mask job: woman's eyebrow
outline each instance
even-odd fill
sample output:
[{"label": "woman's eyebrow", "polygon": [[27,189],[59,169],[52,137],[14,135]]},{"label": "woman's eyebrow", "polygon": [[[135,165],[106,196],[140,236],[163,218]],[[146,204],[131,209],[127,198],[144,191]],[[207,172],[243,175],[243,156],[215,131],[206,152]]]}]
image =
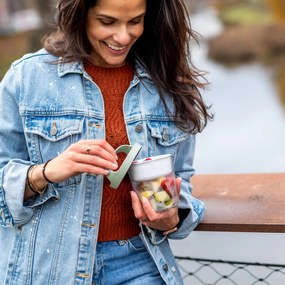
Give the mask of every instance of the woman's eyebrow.
[{"label": "woman's eyebrow", "polygon": [[[106,14],[98,14],[95,16],[105,18],[112,20],[116,20],[118,19],[114,17]],[[145,16],[145,12],[142,13],[136,16],[131,19],[130,20],[138,18],[143,17]]]},{"label": "woman's eyebrow", "polygon": [[117,18],[107,15],[103,14],[97,14],[96,17],[100,17],[104,18],[113,19],[113,20]]}]

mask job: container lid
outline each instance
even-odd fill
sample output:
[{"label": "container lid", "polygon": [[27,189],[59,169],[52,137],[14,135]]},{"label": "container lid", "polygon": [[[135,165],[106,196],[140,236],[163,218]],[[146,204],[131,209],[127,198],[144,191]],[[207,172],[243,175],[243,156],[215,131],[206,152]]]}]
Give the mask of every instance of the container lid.
[{"label": "container lid", "polygon": [[119,147],[116,149],[116,153],[122,153],[122,152],[127,154],[127,156],[117,171],[114,171],[110,170],[110,172],[107,176],[108,180],[111,182],[110,187],[117,189],[124,177],[128,171],[133,161],[142,147],[140,144],[136,143],[132,146],[128,145],[123,145]]},{"label": "container lid", "polygon": [[132,180],[135,181],[146,181],[156,179],[159,177],[168,175],[173,172],[172,158],[171,154],[165,154],[163,155],[155,156],[133,161],[132,165],[129,170],[129,174]]}]

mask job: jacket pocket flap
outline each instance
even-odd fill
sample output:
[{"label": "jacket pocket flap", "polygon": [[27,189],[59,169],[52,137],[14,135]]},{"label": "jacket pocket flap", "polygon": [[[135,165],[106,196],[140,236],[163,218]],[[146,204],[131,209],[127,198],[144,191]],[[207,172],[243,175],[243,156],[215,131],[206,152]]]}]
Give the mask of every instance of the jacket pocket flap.
[{"label": "jacket pocket flap", "polygon": [[57,141],[70,136],[77,134],[82,133],[83,127],[83,117],[81,116],[28,116],[26,119],[26,123],[25,125],[27,133],[35,134],[40,136],[50,141]]},{"label": "jacket pocket flap", "polygon": [[189,135],[189,134],[183,131],[177,127],[173,121],[148,121],[147,123],[148,127],[150,130],[151,136],[157,139],[157,142],[161,145],[166,146],[170,146],[186,140]]}]

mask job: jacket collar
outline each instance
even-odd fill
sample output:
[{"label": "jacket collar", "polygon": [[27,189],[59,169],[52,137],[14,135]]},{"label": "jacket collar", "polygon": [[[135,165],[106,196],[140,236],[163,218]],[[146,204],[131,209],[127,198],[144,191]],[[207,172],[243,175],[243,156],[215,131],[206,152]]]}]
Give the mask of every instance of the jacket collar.
[{"label": "jacket collar", "polygon": [[82,62],[74,62],[66,63],[61,60],[60,59],[58,66],[58,73],[59,77],[61,77],[65,75],[70,73],[74,73],[83,74],[84,70],[84,66],[83,66]]},{"label": "jacket collar", "polygon": [[[58,69],[58,73],[59,77],[62,77],[66,75],[66,74],[73,73],[83,74],[85,72],[83,63],[78,61],[79,62],[74,62],[66,63],[61,60],[59,60]],[[144,77],[151,78],[149,74],[143,66],[137,60],[136,63],[135,70],[136,68],[135,74],[140,78]]]}]

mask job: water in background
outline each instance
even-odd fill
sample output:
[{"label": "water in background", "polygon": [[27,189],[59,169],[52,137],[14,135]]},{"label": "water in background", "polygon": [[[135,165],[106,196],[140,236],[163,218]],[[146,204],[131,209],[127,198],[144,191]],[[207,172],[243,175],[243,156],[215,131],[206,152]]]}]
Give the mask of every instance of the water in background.
[{"label": "water in background", "polygon": [[[213,105],[213,110],[215,114],[215,120],[208,125],[202,134],[197,135],[197,145],[194,165],[197,174],[236,173],[256,173],[285,172],[285,110],[281,103],[273,79],[273,70],[257,62],[233,68],[228,68],[213,62],[207,58],[207,46],[202,40],[199,47],[195,47],[193,51],[193,59],[198,68],[209,71],[208,79],[212,83],[204,95],[205,100]],[[278,234],[193,232],[188,239],[180,241],[170,241],[175,254],[179,256],[189,256],[195,258],[208,258],[235,261],[260,262],[268,263],[285,264],[285,234]],[[206,37],[211,36],[223,29],[215,16],[214,10],[205,9],[198,14],[192,15],[192,27]]]},{"label": "water in background", "polygon": [[[285,109],[282,105],[273,80],[273,70],[257,62],[232,68],[227,68],[207,59],[207,47],[203,41],[200,46],[193,50],[193,59],[197,66],[209,72],[208,78],[211,84],[209,88],[204,95],[205,100],[213,105],[213,110],[215,114],[215,118],[197,138],[197,145],[195,167],[198,173],[240,173],[263,172],[285,172]],[[208,37],[220,31],[221,27],[212,10],[205,10],[202,14],[194,15],[192,22],[193,28],[201,33],[204,37]]]},{"label": "water in background", "polygon": [[212,104],[215,115],[214,121],[210,123],[203,133],[197,136],[197,147],[195,165],[198,173],[240,173],[263,172],[284,172],[285,168],[285,111],[280,102],[271,77],[271,70],[264,67],[257,63],[239,67],[231,70],[221,67],[204,59],[206,67],[208,67],[211,73],[209,77],[212,84],[211,89],[207,93],[206,100]]}]

